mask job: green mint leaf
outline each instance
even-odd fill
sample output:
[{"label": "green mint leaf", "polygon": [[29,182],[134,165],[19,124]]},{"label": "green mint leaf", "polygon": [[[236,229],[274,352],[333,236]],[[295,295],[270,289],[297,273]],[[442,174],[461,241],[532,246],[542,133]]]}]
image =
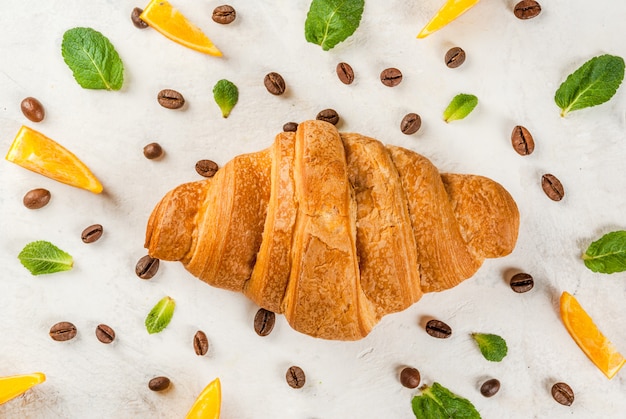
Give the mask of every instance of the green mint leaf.
[{"label": "green mint leaf", "polygon": [[65,62],[72,71],[75,79],[81,87],[89,89],[96,89],[119,90],[123,84],[123,64],[116,50],[109,40],[99,32],[90,28],[78,27],[65,31],[62,42],[62,55]]},{"label": "green mint leaf", "polygon": [[571,74],[567,78],[560,86],[556,92],[555,97],[555,101],[561,110],[561,117],[566,116],[569,112],[602,104],[606,102],[614,96],[624,77],[625,67],[624,60],[620,57],[606,54],[592,58]]},{"label": "green mint leaf", "polygon": [[474,333],[471,335],[478,345],[481,352],[487,361],[500,362],[507,354],[508,350],[506,342],[503,338],[494,334]]},{"label": "green mint leaf", "polygon": [[305,23],[305,37],[307,41],[321,46],[324,51],[328,51],[354,33],[358,27],[360,23],[364,8],[364,0],[313,0],[310,6]]},{"label": "green mint leaf", "polygon": [[481,419],[480,415],[476,409],[470,401],[455,394],[435,381],[430,387],[426,386],[421,389],[421,395],[415,396],[412,400],[412,406],[413,412],[417,419]]},{"label": "green mint leaf", "polygon": [[456,120],[460,120],[464,118],[471,113],[473,109],[477,106],[478,100],[476,96],[469,94],[457,94],[453,99],[448,106],[444,112],[443,116],[445,122],[450,122]]},{"label": "green mint leaf", "polygon": [[73,257],[67,253],[48,241],[35,241],[26,245],[19,254],[18,258],[24,267],[28,269],[32,275],[48,274],[58,272],[70,270],[73,266]]},{"label": "green mint leaf", "polygon": [[172,319],[175,307],[175,302],[171,297],[167,296],[159,301],[150,311],[145,320],[145,325],[148,333],[152,334],[160,332],[166,328]]},{"label": "green mint leaf", "polygon": [[582,257],[584,263],[587,268],[594,272],[610,274],[613,273],[626,271],[626,231],[615,231],[606,234],[596,241],[592,242]]},{"label": "green mint leaf", "polygon": [[217,82],[213,89],[213,93],[214,99],[221,111],[224,118],[227,118],[234,107],[238,101],[238,89],[236,85],[226,79],[222,79]]}]

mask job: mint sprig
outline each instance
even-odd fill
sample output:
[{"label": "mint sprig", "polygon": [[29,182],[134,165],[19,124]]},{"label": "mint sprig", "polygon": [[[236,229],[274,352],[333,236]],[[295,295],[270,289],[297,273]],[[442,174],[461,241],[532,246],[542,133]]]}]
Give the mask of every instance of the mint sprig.
[{"label": "mint sprig", "polygon": [[29,270],[32,275],[38,275],[55,273],[72,269],[73,265],[73,257],[67,253],[48,241],[35,241],[27,244],[19,254],[18,258],[24,267]]},{"label": "mint sprig", "polygon": [[171,297],[167,296],[159,301],[150,311],[145,320],[145,326],[149,334],[159,333],[167,327],[172,319],[175,307],[175,302]]},{"label": "mint sprig", "polygon": [[236,85],[226,79],[222,79],[217,82],[213,89],[213,93],[214,99],[221,111],[224,118],[227,118],[234,107],[238,101],[238,89]]},{"label": "mint sprig", "polygon": [[591,243],[588,248],[582,256],[583,261],[586,267],[594,272],[609,274],[626,271],[626,231],[619,231],[609,232],[599,239]]},{"label": "mint sprig", "polygon": [[478,99],[475,95],[469,94],[457,94],[452,100],[448,106],[445,110],[443,114],[444,121],[448,123],[449,122],[462,119],[469,115],[478,104]]},{"label": "mint sprig", "polygon": [[324,51],[328,51],[353,34],[359,26],[364,8],[364,0],[312,0],[305,23],[305,37],[307,41],[321,46]]},{"label": "mint sprig", "polygon": [[498,335],[483,333],[472,333],[471,336],[476,342],[482,354],[488,361],[499,362],[507,355],[508,350],[506,342],[503,338]]},{"label": "mint sprig", "polygon": [[453,393],[449,390],[436,382],[429,386],[425,386],[421,388],[421,394],[412,398],[412,409],[414,414],[417,419],[480,419],[480,415],[476,409],[470,401]]}]

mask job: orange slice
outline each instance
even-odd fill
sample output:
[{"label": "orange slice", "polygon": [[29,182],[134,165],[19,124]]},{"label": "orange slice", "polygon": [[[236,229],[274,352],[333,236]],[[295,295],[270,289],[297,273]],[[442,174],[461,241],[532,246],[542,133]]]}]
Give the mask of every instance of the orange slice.
[{"label": "orange slice", "polygon": [[442,28],[460,16],[475,5],[480,0],[447,0],[445,4],[441,8],[425,26],[417,36],[417,38],[423,38]]},{"label": "orange slice", "polygon": [[43,373],[38,372],[33,374],[20,375],[5,377],[0,377],[0,405],[18,396],[38,384],[44,382],[46,378]]},{"label": "orange slice", "polygon": [[614,346],[600,331],[576,299],[569,293],[563,292],[560,299],[560,311],[563,323],[574,340],[593,363],[610,379],[616,374],[626,361],[624,357],[620,354]]},{"label": "orange slice", "polygon": [[74,154],[43,134],[23,125],[18,132],[6,156],[6,160],[17,164],[25,168],[50,178],[69,185],[85,189],[95,193],[100,193],[103,189],[102,185],[85,164],[80,161]]},{"label": "orange slice", "polygon": [[199,395],[187,414],[186,419],[219,419],[221,406],[221,386],[219,378],[217,378],[209,383]]},{"label": "orange slice", "polygon": [[222,56],[221,52],[205,34],[196,26],[189,21],[179,10],[175,8],[166,0],[151,0],[139,17],[151,27],[155,29],[166,37],[175,42],[197,51],[214,56]]}]

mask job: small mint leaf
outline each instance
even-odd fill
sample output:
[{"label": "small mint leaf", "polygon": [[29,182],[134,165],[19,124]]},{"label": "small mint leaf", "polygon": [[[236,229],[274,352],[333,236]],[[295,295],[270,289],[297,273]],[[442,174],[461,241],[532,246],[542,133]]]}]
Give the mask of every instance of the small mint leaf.
[{"label": "small mint leaf", "polygon": [[67,253],[48,241],[36,241],[27,244],[19,254],[18,258],[24,267],[28,269],[32,275],[36,275],[47,274],[70,270],[73,266],[73,257]]},{"label": "small mint leaf", "polygon": [[471,335],[478,345],[482,354],[488,361],[499,362],[507,355],[508,350],[506,342],[503,338],[494,334],[478,333],[474,333]]},{"label": "small mint leaf", "polygon": [[596,241],[592,242],[582,257],[584,263],[587,268],[594,272],[609,274],[626,271],[626,231],[615,231],[606,234]]},{"label": "small mint leaf", "polygon": [[457,94],[452,100],[444,112],[443,116],[445,122],[449,122],[457,120],[461,120],[471,113],[473,109],[477,106],[478,100],[475,95],[467,94]]},{"label": "small mint leaf", "polygon": [[312,0],[305,22],[305,38],[307,41],[321,46],[324,51],[328,51],[338,44],[346,39],[354,33],[358,27],[360,23],[364,8],[364,0]]},{"label": "small mint leaf", "polygon": [[175,307],[175,302],[171,297],[167,296],[159,301],[150,311],[145,320],[145,325],[148,333],[152,334],[160,332],[166,328],[172,319]]},{"label": "small mint leaf", "polygon": [[234,107],[238,101],[238,89],[236,85],[226,79],[222,79],[217,82],[213,89],[213,93],[214,99],[221,111],[224,118],[227,118]]},{"label": "small mint leaf", "polygon": [[480,415],[476,409],[470,401],[453,393],[449,390],[436,382],[429,386],[424,386],[421,390],[421,394],[412,398],[412,410],[417,419],[480,419]]}]

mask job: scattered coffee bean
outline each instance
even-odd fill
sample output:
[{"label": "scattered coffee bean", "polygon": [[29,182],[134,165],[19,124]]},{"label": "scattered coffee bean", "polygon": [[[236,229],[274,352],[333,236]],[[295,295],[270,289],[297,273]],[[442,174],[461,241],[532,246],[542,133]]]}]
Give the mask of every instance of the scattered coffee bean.
[{"label": "scattered coffee bean", "polygon": [[157,143],[151,143],[144,146],[143,151],[144,156],[148,159],[155,159],[161,157],[163,153],[162,147]]},{"label": "scattered coffee bean", "polygon": [[51,193],[47,190],[43,188],[37,188],[31,190],[27,192],[23,198],[23,203],[26,208],[31,209],[39,209],[47,205],[51,197]]},{"label": "scattered coffee bean", "polygon": [[542,188],[547,196],[554,201],[560,201],[564,196],[564,189],[561,183],[554,175],[550,174],[544,174],[541,180],[541,184]]},{"label": "scattered coffee bean", "polygon": [[522,156],[529,155],[534,151],[535,144],[532,136],[528,130],[524,127],[519,125],[512,130],[511,139],[512,145],[515,151]]},{"label": "scattered coffee bean", "polygon": [[486,381],[481,385],[480,390],[481,394],[485,397],[491,397],[493,396],[498,392],[500,388],[500,383],[498,379],[493,378]]},{"label": "scattered coffee bean", "polygon": [[381,82],[386,86],[391,87],[397,86],[402,80],[402,73],[396,68],[387,68],[381,72],[380,77]]},{"label": "scattered coffee bean", "polygon": [[298,127],[298,123],[294,122],[288,122],[283,125],[283,131],[286,132],[296,132]]},{"label": "scattered coffee bean", "polygon": [[137,275],[142,279],[151,279],[157,272],[159,268],[159,259],[152,258],[149,254],[139,259],[136,265],[135,271]]},{"label": "scattered coffee bean", "polygon": [[203,356],[207,354],[209,346],[208,339],[206,335],[203,331],[200,330],[195,333],[193,340],[193,345],[195,353],[199,356]]},{"label": "scattered coffee bean", "polygon": [[541,6],[537,1],[533,0],[522,0],[514,6],[514,14],[517,18],[522,19],[530,19],[535,17],[539,15],[541,11]]},{"label": "scattered coffee bean", "polygon": [[530,274],[524,273],[516,273],[510,280],[510,288],[517,293],[524,293],[529,291],[533,288],[534,284],[534,279]]},{"label": "scattered coffee bean", "polygon": [[354,80],[354,72],[351,66],[344,62],[342,62],[337,65],[336,70],[337,75],[341,82],[347,85],[351,84]]},{"label": "scattered coffee bean", "polygon": [[45,115],[44,108],[40,101],[32,97],[28,97],[23,99],[21,103],[21,110],[26,118],[33,122],[40,122],[44,119]]},{"label": "scattered coffee bean", "polygon": [[143,29],[147,28],[148,24],[140,18],[141,13],[142,15],[143,9],[136,7],[132,10],[131,15],[131,20],[133,24],[136,28]]},{"label": "scattered coffee bean", "polygon": [[174,90],[170,89],[163,89],[157,94],[157,99],[160,105],[168,109],[178,109],[184,106],[185,100],[182,94]]},{"label": "scattered coffee bean", "polygon": [[213,21],[220,24],[230,24],[235,20],[236,16],[236,11],[232,6],[228,5],[222,5],[217,7],[213,10],[212,17]]},{"label": "scattered coffee bean", "polygon": [[402,120],[400,126],[402,133],[409,135],[416,133],[420,129],[421,125],[421,118],[418,114],[414,113],[410,113],[405,115]]},{"label": "scattered coffee bean", "polygon": [[568,384],[562,382],[558,382],[553,385],[551,389],[551,393],[555,401],[563,405],[568,406],[572,405],[574,401],[574,392]]},{"label": "scattered coffee bean", "polygon": [[97,339],[101,342],[105,344],[109,344],[113,342],[115,338],[115,333],[113,329],[107,325],[103,324],[99,324],[96,328],[95,332]]},{"label": "scattered coffee bean", "polygon": [[419,386],[421,379],[420,373],[417,369],[410,367],[405,367],[400,374],[400,381],[403,386],[409,388],[415,388]]},{"label": "scattered coffee bean", "polygon": [[264,80],[264,84],[269,93],[276,95],[281,95],[285,92],[286,88],[285,82],[282,76],[275,72],[270,72],[265,76]]},{"label": "scattered coffee bean", "polygon": [[336,125],[339,121],[339,116],[337,112],[335,110],[331,109],[324,109],[317,114],[316,119],[331,123],[331,124]]},{"label": "scattered coffee bean", "polygon": [[204,177],[213,177],[220,167],[214,161],[205,159],[204,160],[200,160],[196,163],[195,168],[198,174]]},{"label": "scattered coffee bean", "polygon": [[256,333],[260,336],[266,336],[270,334],[273,329],[275,322],[275,313],[265,309],[261,308],[257,312],[254,319],[254,328]]},{"label": "scattered coffee bean", "polygon": [[56,341],[65,341],[73,339],[76,336],[77,332],[75,325],[69,322],[59,322],[52,326],[49,332],[51,338]]},{"label": "scattered coffee bean", "polygon": [[447,67],[452,68],[456,68],[463,64],[466,58],[466,53],[462,48],[458,47],[453,47],[446,52],[445,59],[445,63]]},{"label": "scattered coffee bean", "polygon": [[291,366],[286,373],[286,380],[289,385],[293,388],[299,389],[304,386],[305,382],[305,375],[303,371],[300,367],[296,366]]},{"label": "scattered coffee bean", "polygon": [[452,330],[449,325],[439,320],[434,319],[427,322],[425,330],[431,336],[438,338],[447,338],[451,336]]},{"label": "scattered coffee bean", "polygon": [[149,381],[148,386],[150,390],[155,391],[163,391],[168,389],[171,383],[169,378],[163,376],[159,376],[154,378]]},{"label": "scattered coffee bean", "polygon": [[84,229],[81,234],[81,238],[84,243],[92,243],[100,239],[103,233],[103,229],[102,225],[98,224],[94,224]]}]

